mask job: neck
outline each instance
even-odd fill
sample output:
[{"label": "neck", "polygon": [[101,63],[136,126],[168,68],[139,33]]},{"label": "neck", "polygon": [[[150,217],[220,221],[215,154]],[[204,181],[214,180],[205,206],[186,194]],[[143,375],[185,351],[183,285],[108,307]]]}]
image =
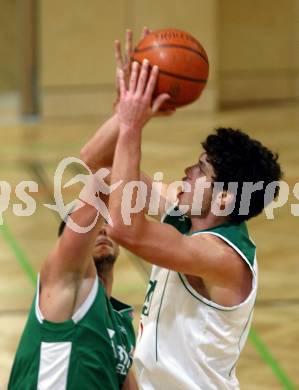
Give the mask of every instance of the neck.
[{"label": "neck", "polygon": [[104,285],[106,292],[107,296],[110,298],[112,293],[113,279],[113,268],[110,269],[98,275],[99,279],[100,278]]},{"label": "neck", "polygon": [[192,226],[191,227],[190,231],[191,233],[197,231],[207,229],[218,226],[228,221],[227,217],[221,217],[215,216],[211,213],[206,216],[207,217],[202,218],[196,217],[191,217]]}]

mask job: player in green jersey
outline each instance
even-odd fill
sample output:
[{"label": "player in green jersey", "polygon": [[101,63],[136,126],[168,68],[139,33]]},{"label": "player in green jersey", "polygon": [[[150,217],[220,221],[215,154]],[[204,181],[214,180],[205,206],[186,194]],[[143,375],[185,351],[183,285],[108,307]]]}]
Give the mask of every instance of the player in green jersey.
[{"label": "player in green jersey", "polygon": [[[93,229],[86,233],[77,233],[63,223],[60,228],[60,238],[44,263],[39,274],[37,290],[29,316],[16,355],[9,383],[8,390],[37,389],[58,390],[89,389],[135,389],[135,381],[133,375],[129,372],[132,361],[132,354],[135,343],[135,336],[132,324],[132,308],[111,297],[114,264],[119,252],[119,246],[107,236],[106,228],[101,218]],[[95,218],[97,210],[92,206],[86,204],[71,214],[72,220],[81,226],[88,226]]]},{"label": "player in green jersey", "polygon": [[[118,253],[118,246],[107,235],[103,220],[99,219],[93,229],[84,234],[77,233],[68,227],[61,226],[60,233],[63,232],[55,247],[44,263],[39,275],[37,292],[16,355],[9,383],[9,390],[50,389],[56,390],[65,389],[89,389],[136,389],[136,383],[130,368],[132,360],[132,353],[135,343],[135,337],[132,325],[132,308],[112,298],[113,266]],[[80,226],[90,226],[96,218],[97,210],[90,203],[72,213],[72,221]],[[126,68],[130,62],[129,53],[131,49],[131,32],[127,32],[126,43],[126,55],[122,63],[119,44],[116,45],[116,55],[119,67]],[[89,164],[93,171],[112,164],[110,150],[104,148],[99,161],[95,161],[95,167]],[[104,146],[106,142],[106,136],[110,137],[110,127],[114,126],[115,116],[101,127],[100,136]],[[147,34],[149,29],[144,29],[143,34]],[[84,158],[84,149],[80,156]]]}]

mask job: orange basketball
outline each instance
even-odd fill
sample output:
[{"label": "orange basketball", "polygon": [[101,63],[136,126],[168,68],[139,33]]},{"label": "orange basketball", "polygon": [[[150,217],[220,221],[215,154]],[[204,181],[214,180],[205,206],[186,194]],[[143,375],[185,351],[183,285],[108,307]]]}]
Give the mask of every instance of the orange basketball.
[{"label": "orange basketball", "polygon": [[186,32],[176,29],[165,29],[152,32],[139,42],[133,53],[133,60],[141,63],[144,58],[148,59],[151,65],[159,65],[159,75],[155,91],[155,96],[162,93],[168,93],[171,97],[163,107],[163,109],[174,107],[180,107],[193,102],[200,96],[206,84],[209,71],[209,64],[207,55],[203,47],[193,36]]}]

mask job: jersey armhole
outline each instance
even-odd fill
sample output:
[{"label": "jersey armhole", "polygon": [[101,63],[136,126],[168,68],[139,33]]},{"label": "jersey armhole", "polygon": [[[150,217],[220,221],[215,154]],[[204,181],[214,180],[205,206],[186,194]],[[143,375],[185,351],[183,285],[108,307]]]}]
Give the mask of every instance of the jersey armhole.
[{"label": "jersey armhole", "polygon": [[38,322],[42,324],[44,319],[44,317],[41,312],[40,309],[39,301],[40,289],[40,273],[38,273],[37,278],[36,296],[35,299],[35,314],[38,321]]},{"label": "jersey armhole", "polygon": [[247,265],[251,271],[252,277],[251,291],[250,292],[244,301],[237,305],[229,306],[223,306],[216,303],[204,297],[195,290],[193,288],[188,281],[187,277],[184,274],[178,273],[180,279],[184,286],[188,291],[192,295],[203,303],[209,306],[222,311],[232,311],[237,309],[243,306],[250,301],[256,292],[257,286],[257,271],[256,254],[254,259],[253,266],[251,265],[249,261],[246,257],[240,250],[240,249],[229,240],[220,234],[213,232],[207,231],[205,232],[199,232],[192,235],[192,236],[196,235],[205,234],[211,234],[218,237],[224,241],[237,252],[242,259]]},{"label": "jersey armhole", "polygon": [[98,291],[99,285],[99,281],[97,276],[96,276],[91,290],[85,301],[82,304],[72,316],[72,320],[76,323],[78,323],[86,314],[91,307],[95,300]]},{"label": "jersey armhole", "polygon": [[160,219],[160,222],[163,223],[164,223],[165,218],[167,217],[172,210],[174,210],[174,209],[177,205],[177,203],[170,205],[167,209],[162,215]]},{"label": "jersey armhole", "polygon": [[[85,315],[93,304],[97,294],[99,284],[98,277],[95,277],[95,279],[92,288],[84,302],[82,304],[72,316],[71,319],[75,322],[73,323],[78,323]],[[38,274],[37,277],[37,284],[35,302],[35,314],[38,321],[38,322],[42,324],[45,318],[42,313],[40,309],[39,301],[40,291],[40,274]]]},{"label": "jersey armhole", "polygon": [[218,233],[210,231],[202,231],[204,232],[199,232],[192,235],[193,236],[199,235],[202,234],[210,234],[218,237],[228,244],[228,245],[236,251],[242,259],[247,265],[251,271],[253,275],[254,278],[256,278],[256,254],[253,261],[253,266],[244,254],[238,247],[225,237],[222,235]]}]

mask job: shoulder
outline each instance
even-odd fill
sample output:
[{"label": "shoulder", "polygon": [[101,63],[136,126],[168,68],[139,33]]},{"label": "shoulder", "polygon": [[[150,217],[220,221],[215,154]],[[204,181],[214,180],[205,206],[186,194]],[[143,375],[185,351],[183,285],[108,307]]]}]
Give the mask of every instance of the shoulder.
[{"label": "shoulder", "polygon": [[206,231],[204,234],[199,234],[190,236],[186,236],[192,243],[192,247],[198,248],[198,252],[200,253],[204,250],[206,253],[207,260],[213,268],[215,273],[220,275],[224,274],[228,275],[225,279],[228,283],[233,282],[235,285],[236,280],[251,279],[252,275],[252,271],[242,253],[233,245],[222,237]]},{"label": "shoulder", "polygon": [[120,301],[113,297],[111,297],[110,300],[111,305],[115,313],[126,320],[130,320],[128,321],[131,322],[133,321],[134,313],[134,308]]},{"label": "shoulder", "polygon": [[[231,306],[238,305],[246,299],[252,290],[253,271],[246,259],[239,250],[217,235],[206,232],[205,234],[201,234],[189,237],[197,247],[205,247],[208,253],[206,267],[214,271],[200,276],[201,284],[199,284],[208,293],[205,297],[218,304],[226,306]],[[196,279],[195,286],[198,285],[198,279]],[[185,275],[189,281],[189,275]],[[202,293],[202,289],[198,292]]]},{"label": "shoulder", "polygon": [[187,240],[188,240],[200,248],[205,247],[208,252],[209,256],[213,255],[219,258],[223,258],[223,261],[228,260],[234,259],[239,261],[241,258],[237,251],[224,240],[220,237],[216,235],[209,232],[205,232],[204,234],[200,234],[188,236],[186,236]]}]

